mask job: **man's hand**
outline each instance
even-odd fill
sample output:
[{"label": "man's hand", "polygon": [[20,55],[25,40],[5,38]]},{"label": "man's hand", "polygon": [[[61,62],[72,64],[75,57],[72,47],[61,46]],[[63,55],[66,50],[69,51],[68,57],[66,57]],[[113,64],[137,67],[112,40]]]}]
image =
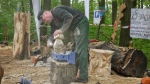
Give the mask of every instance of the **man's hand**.
[{"label": "man's hand", "polygon": [[60,30],[56,30],[53,35],[54,36],[59,35],[57,34],[62,34],[62,31]]},{"label": "man's hand", "polygon": [[48,38],[47,43],[47,47],[52,47],[53,45],[52,40],[51,42]]}]

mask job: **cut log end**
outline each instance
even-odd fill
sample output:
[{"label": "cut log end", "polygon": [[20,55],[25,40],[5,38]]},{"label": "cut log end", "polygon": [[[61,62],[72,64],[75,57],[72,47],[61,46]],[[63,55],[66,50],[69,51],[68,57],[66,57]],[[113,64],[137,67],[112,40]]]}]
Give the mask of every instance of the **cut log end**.
[{"label": "cut log end", "polygon": [[50,78],[52,84],[69,84],[75,80],[75,75],[76,77],[75,70],[76,70],[75,65],[68,64],[67,62],[59,62],[55,60],[51,59],[50,58],[51,63],[50,61],[51,65],[51,69],[50,67],[51,71],[50,69],[51,73]]},{"label": "cut log end", "polygon": [[140,50],[130,49],[127,53],[125,59],[124,57],[124,62],[123,66],[124,64],[122,72],[126,75],[129,75],[135,77],[143,77],[144,72],[146,71],[147,65],[147,60],[145,54]]}]

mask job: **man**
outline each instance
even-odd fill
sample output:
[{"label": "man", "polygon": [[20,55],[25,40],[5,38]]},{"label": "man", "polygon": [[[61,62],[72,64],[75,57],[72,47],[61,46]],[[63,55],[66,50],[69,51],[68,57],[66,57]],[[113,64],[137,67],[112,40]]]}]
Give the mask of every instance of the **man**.
[{"label": "man", "polygon": [[47,42],[47,46],[49,47],[52,46],[53,42],[53,36],[57,35],[58,34],[62,34],[66,31],[70,31],[74,42],[75,47],[74,51],[76,52],[76,75],[77,73],[76,80],[74,81],[79,82],[88,82],[88,44],[89,40],[88,42],[89,23],[88,19],[85,16],[82,12],[73,8],[66,6],[58,6],[49,11],[45,10],[45,11],[43,10],[39,11],[38,16],[38,20],[43,21],[45,23],[50,23],[51,29],[50,36]]}]

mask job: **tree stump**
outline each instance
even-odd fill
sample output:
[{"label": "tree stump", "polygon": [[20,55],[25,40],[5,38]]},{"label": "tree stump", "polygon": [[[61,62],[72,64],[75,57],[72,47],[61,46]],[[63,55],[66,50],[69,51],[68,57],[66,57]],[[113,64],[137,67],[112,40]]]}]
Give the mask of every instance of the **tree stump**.
[{"label": "tree stump", "polygon": [[29,51],[30,44],[29,46],[30,42],[30,14],[26,13],[15,13],[14,16],[14,32],[13,47],[13,57],[18,58],[16,59],[21,59],[21,60],[29,58],[30,54],[30,49]]},{"label": "tree stump", "polygon": [[50,60],[51,66],[50,70],[51,68],[50,72],[51,70],[50,76],[50,80],[51,84],[69,84],[74,81],[76,76],[75,71],[76,70],[75,65],[68,64],[67,62],[61,62],[51,59]]},{"label": "tree stump", "polygon": [[111,59],[114,52],[114,51],[107,50],[97,49],[90,49],[89,55],[90,53],[90,59],[89,57],[90,61],[89,75],[96,75],[104,77],[106,77],[110,76],[111,72]]}]

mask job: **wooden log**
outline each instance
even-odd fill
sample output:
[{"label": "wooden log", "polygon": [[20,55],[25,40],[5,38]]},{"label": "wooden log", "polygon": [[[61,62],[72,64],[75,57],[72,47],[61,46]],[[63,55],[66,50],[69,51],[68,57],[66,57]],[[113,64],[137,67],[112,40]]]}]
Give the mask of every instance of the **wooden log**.
[{"label": "wooden log", "polygon": [[111,62],[112,64],[112,70],[113,70],[119,74],[126,76],[139,77],[141,78],[146,70],[147,66],[147,59],[144,53],[140,50],[133,49],[129,49],[125,55],[124,56],[120,56],[119,58],[119,56],[115,56],[113,57]]},{"label": "wooden log", "polygon": [[30,49],[29,51],[30,44],[29,46],[30,42],[30,14],[26,13],[15,13],[14,16],[14,32],[13,47],[13,57],[17,58],[18,59],[22,59],[20,60],[24,59],[28,59],[30,56]]},{"label": "wooden log", "polygon": [[110,50],[114,51],[111,61],[111,69],[115,71],[118,74],[125,76],[139,77],[143,77],[144,72],[146,71],[147,65],[147,59],[145,55],[141,50],[131,49],[125,47],[121,47],[114,45],[110,43],[104,42],[103,44],[95,43],[91,43],[89,47],[89,49],[91,45],[91,48],[101,49],[106,50]]},{"label": "wooden log", "polygon": [[147,66],[147,59],[145,55],[141,50],[131,49],[126,53],[124,60],[123,58],[123,64],[122,68],[121,73],[126,75],[128,76],[137,77],[141,77],[139,78],[143,77],[145,70],[146,72]]},{"label": "wooden log", "polygon": [[51,68],[50,72],[51,70],[50,79],[51,84],[70,84],[70,83],[75,81],[76,76],[75,69],[76,71],[75,65],[68,64],[67,62],[61,62],[51,59],[50,60],[51,65],[50,68],[51,66],[50,70]]}]

